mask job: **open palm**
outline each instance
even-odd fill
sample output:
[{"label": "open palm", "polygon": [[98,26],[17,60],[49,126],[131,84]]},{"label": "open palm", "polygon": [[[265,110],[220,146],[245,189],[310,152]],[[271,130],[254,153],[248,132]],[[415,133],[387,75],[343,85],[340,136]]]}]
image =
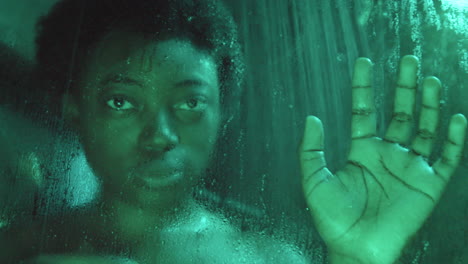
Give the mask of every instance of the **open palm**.
[{"label": "open palm", "polygon": [[356,61],[352,85],[352,131],[351,148],[346,165],[333,175],[328,169],[324,157],[322,124],[318,118],[311,116],[307,118],[305,133],[299,149],[299,156],[301,164],[303,189],[317,229],[325,242],[332,259],[346,259],[361,263],[392,263],[397,260],[408,239],[417,232],[434,208],[451,176],[458,165],[461,156],[466,129],[466,118],[460,114],[454,115],[450,121],[448,136],[440,158],[433,164],[428,163],[437,133],[441,84],[436,77],[426,78],[423,83],[423,95],[417,134],[409,145],[414,119],[414,109],[417,86],[417,77],[418,60],[413,56],[405,56],[401,62],[396,92],[393,118],[383,139],[376,136],[376,115],[371,84],[372,63],[369,59],[361,58]]}]

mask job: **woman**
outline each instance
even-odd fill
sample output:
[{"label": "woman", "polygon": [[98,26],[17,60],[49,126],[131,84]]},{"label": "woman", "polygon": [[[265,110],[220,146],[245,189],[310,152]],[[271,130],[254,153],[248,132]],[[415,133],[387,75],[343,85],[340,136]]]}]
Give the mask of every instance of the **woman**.
[{"label": "woman", "polygon": [[[30,224],[36,232],[26,231],[26,242],[15,236],[15,242],[9,241],[5,248],[12,248],[5,255],[17,251],[8,261],[33,257],[35,262],[94,261],[117,261],[115,257],[130,259],[143,263],[222,263],[228,261],[235,263],[274,260],[286,262],[296,262],[302,258],[289,248],[278,244],[278,249],[269,242],[268,256],[261,256],[265,252],[249,249],[242,241],[252,240],[243,236],[219,216],[196,203],[192,196],[192,189],[203,175],[212,159],[221,125],[235,112],[233,100],[237,100],[242,64],[233,21],[223,7],[212,1],[62,1],[40,22],[37,54],[39,74],[44,82],[44,97],[51,96],[49,105],[63,105],[63,116],[72,130],[78,134],[89,163],[101,182],[101,192],[98,202],[82,211],[68,212],[54,216],[50,214],[41,215],[44,206],[33,204],[31,210],[39,212]],[[17,223],[10,228],[12,235],[22,227]],[[270,252],[283,251],[275,258]],[[261,247],[261,239],[254,240]]]},{"label": "woman", "polygon": [[[57,4],[41,22],[37,41],[39,69],[48,89],[43,91],[58,105],[61,100],[63,118],[79,136],[89,163],[100,180],[102,187],[100,201],[92,208],[51,219],[46,216],[31,223],[38,230],[47,230],[30,239],[30,244],[44,247],[19,253],[20,257],[44,254],[32,260],[41,263],[60,263],[82,261],[89,263],[118,263],[124,259],[145,263],[299,263],[307,261],[287,245],[257,236],[243,236],[219,216],[205,209],[192,198],[191,191],[214,160],[214,151],[219,146],[220,128],[235,112],[233,104],[239,91],[242,63],[232,19],[219,3],[210,1],[169,0],[141,1],[90,1],[66,0]],[[419,229],[439,198],[446,183],[458,164],[466,128],[466,119],[461,115],[454,116],[450,124],[448,141],[442,158],[430,168],[425,159],[430,154],[437,124],[439,82],[434,76],[425,80],[421,121],[410,151],[401,146],[409,140],[416,86],[417,60],[409,55],[402,60],[393,119],[383,140],[375,136],[375,110],[372,103],[371,77],[371,62],[364,58],[357,60],[353,80],[352,146],[348,164],[334,175],[328,171],[323,155],[323,134],[320,120],[308,116],[303,142],[299,150],[305,196],[317,227],[329,250],[331,263],[394,263],[409,238]],[[42,238],[55,236],[46,243],[41,243]]]}]

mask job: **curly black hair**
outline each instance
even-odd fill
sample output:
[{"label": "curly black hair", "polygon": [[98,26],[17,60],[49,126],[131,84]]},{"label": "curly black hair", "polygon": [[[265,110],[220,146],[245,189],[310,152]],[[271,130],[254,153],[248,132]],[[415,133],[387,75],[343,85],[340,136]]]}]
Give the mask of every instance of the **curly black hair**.
[{"label": "curly black hair", "polygon": [[156,40],[162,40],[170,38],[181,38],[190,40],[196,47],[206,51],[214,57],[217,65],[221,92],[220,96],[224,118],[228,118],[236,114],[236,107],[240,99],[244,67],[244,63],[238,39],[236,25],[229,11],[221,2],[214,0],[62,0],[57,3],[48,14],[40,19],[37,25],[36,51],[37,73],[40,78],[40,86],[46,94],[46,101],[60,116],[61,96],[69,89],[73,90],[86,56],[103,36],[113,30],[128,30],[152,37]]}]

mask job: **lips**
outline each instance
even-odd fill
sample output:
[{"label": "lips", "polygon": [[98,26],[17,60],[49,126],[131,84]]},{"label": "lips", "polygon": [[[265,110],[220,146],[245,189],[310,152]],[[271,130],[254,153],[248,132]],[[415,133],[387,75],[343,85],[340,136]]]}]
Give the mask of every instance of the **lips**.
[{"label": "lips", "polygon": [[173,186],[181,182],[184,178],[183,170],[174,162],[162,161],[152,161],[145,163],[141,165],[135,170],[134,175],[134,180],[137,185],[151,189]]},{"label": "lips", "polygon": [[156,189],[165,188],[177,185],[182,182],[184,178],[182,172],[179,172],[175,173],[167,174],[165,175],[156,177],[152,176],[138,176],[134,178],[134,180],[135,184],[141,187],[143,187],[147,189]]}]

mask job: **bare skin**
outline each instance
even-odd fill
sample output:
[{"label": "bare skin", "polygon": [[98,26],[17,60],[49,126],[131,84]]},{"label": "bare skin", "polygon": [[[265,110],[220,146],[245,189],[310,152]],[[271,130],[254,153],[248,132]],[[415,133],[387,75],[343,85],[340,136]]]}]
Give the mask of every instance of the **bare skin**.
[{"label": "bare skin", "polygon": [[414,56],[405,56],[401,62],[394,107],[394,116],[383,139],[376,136],[376,112],[371,84],[372,63],[369,59],[361,58],[356,61],[352,84],[353,96],[351,148],[346,165],[334,174],[328,170],[324,156],[323,138],[324,134],[320,120],[315,117],[308,117],[305,133],[299,152],[303,179],[303,189],[317,229],[328,247],[332,263],[390,264],[397,261],[405,244],[421,227],[433,210],[460,161],[467,124],[466,118],[461,114],[453,115],[450,121],[448,134],[441,157],[433,164],[429,164],[427,160],[433,149],[434,141],[437,136],[441,82],[435,77],[427,77],[423,83],[423,100],[417,135],[411,142],[410,136],[412,131],[417,83],[416,77],[418,62]]},{"label": "bare skin", "polygon": [[[154,263],[171,264],[223,263],[230,264],[253,263],[263,264],[272,263],[286,264],[291,263],[305,264],[310,262],[303,256],[298,254],[296,249],[290,245],[258,234],[242,233],[218,214],[211,212],[196,204],[192,204],[187,215],[178,217],[165,225],[147,233],[138,240],[131,243],[125,243],[127,238],[109,236],[109,229],[99,230],[103,226],[94,222],[95,218],[65,218],[66,226],[59,227],[53,234],[58,234],[62,235],[55,244],[63,243],[68,238],[72,238],[76,245],[65,248],[56,248],[48,254],[44,253],[29,259],[26,263],[69,264],[84,263],[91,264],[110,263],[115,264],[119,263],[148,264]],[[75,222],[77,226],[70,226]],[[70,227],[75,230],[70,232]],[[50,236],[49,233],[42,236]],[[35,243],[39,243],[40,237]],[[130,255],[127,250],[131,250]]]}]

